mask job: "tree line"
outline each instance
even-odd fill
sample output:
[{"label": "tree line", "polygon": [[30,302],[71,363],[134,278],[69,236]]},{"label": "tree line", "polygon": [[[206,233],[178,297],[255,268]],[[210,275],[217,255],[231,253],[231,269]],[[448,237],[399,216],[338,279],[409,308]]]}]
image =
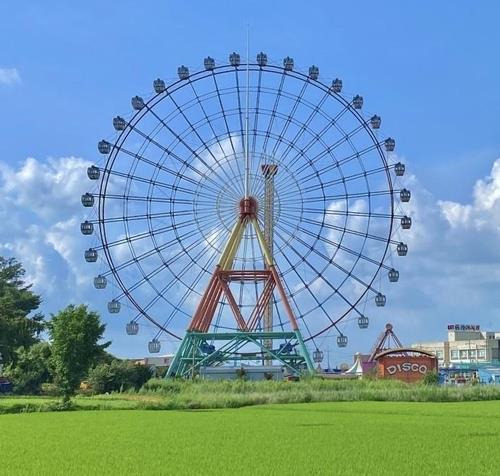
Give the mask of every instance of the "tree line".
[{"label": "tree line", "polygon": [[[117,359],[106,351],[111,342],[102,342],[106,326],[101,321],[98,313],[90,310],[86,305],[69,305],[47,320],[38,310],[42,301],[40,296],[33,292],[32,285],[24,282],[25,271],[17,259],[0,257],[0,353],[3,370],[0,375],[12,382],[14,393],[25,394],[54,393],[62,396],[64,402],[68,401],[85,379],[94,393],[102,393],[133,388],[139,389],[151,376],[150,368]],[[42,339],[45,334],[49,339]]]}]

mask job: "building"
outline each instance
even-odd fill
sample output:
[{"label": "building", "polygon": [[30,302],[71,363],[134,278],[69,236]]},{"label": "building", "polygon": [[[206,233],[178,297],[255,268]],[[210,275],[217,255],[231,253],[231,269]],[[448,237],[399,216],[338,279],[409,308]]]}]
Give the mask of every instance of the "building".
[{"label": "building", "polygon": [[433,353],[438,359],[439,367],[453,367],[463,365],[481,366],[499,362],[500,358],[500,332],[481,331],[479,325],[465,325],[453,324],[448,326],[448,339],[444,341],[423,342],[414,344],[411,347]]},{"label": "building", "polygon": [[135,364],[142,365],[146,365],[154,368],[157,367],[169,367],[171,362],[174,358],[174,354],[165,354],[167,355],[150,357],[145,357],[141,359],[127,359]]},{"label": "building", "polygon": [[388,349],[378,354],[375,358],[378,368],[378,375],[382,378],[401,380],[410,383],[417,382],[423,380],[426,374],[430,372],[436,372],[438,368],[438,363],[434,354],[423,350],[418,350],[414,348],[406,348],[402,347],[400,348]]}]

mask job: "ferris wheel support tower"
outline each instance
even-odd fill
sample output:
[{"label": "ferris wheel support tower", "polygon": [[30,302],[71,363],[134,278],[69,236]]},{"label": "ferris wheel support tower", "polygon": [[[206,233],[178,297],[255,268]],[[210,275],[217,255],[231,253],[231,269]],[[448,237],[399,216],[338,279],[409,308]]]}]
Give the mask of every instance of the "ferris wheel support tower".
[{"label": "ferris wheel support tower", "polygon": [[[256,345],[261,352],[254,353],[254,360],[263,359],[267,362],[278,361],[287,368],[289,373],[298,374],[304,365],[310,373],[314,373],[314,367],[301,333],[294,313],[269,249],[266,238],[259,225],[257,218],[258,203],[254,197],[241,199],[239,206],[239,215],[219,261],[196,310],[183,340],[169,368],[168,377],[187,377],[199,372],[201,367],[219,365],[226,361],[235,359],[237,351],[248,344]],[[234,270],[234,261],[243,236],[248,227],[253,228],[264,259],[265,269],[258,270]],[[264,281],[264,287],[249,317],[244,318],[230,288],[230,282],[249,282]],[[292,331],[272,332],[272,326],[259,332],[257,328],[270,304],[274,288],[278,292]],[[222,296],[227,299],[237,325],[237,332],[208,332]],[[299,352],[286,345],[280,346],[279,350],[273,350],[269,345],[274,339],[288,341],[293,339],[298,342]],[[210,340],[226,341],[217,350],[206,342]],[[253,360],[247,354],[244,360]]]}]

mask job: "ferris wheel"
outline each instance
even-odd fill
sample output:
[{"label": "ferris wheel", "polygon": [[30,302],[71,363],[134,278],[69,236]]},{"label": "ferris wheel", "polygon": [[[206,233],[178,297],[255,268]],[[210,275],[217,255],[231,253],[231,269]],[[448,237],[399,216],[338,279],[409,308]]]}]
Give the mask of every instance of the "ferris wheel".
[{"label": "ferris wheel", "polygon": [[[370,307],[386,305],[385,286],[399,280],[396,259],[407,254],[408,246],[396,236],[411,227],[411,218],[401,211],[401,203],[410,201],[410,191],[397,185],[406,168],[394,155],[395,140],[380,134],[381,118],[375,114],[363,115],[363,96],[344,94],[341,79],[321,81],[317,65],[304,72],[296,69],[292,58],[286,57],[281,64],[273,64],[263,52],[243,63],[237,53],[230,54],[228,63],[218,64],[210,56],[204,59],[204,68],[194,72],[182,65],[173,81],[154,80],[152,95],[132,97],[130,115],[113,119],[115,135],[98,143],[103,162],[88,168],[88,178],[97,184],[94,190],[82,195],[82,204],[94,211],[81,225],[81,233],[94,236],[94,243],[85,252],[85,261],[105,263],[93,281],[96,289],[106,289],[111,281],[117,290],[108,304],[109,313],[120,313],[124,304],[133,314],[126,324],[126,334],[137,335],[143,322],[150,322],[156,330],[149,344],[149,352],[159,352],[163,336],[181,340],[187,331],[207,334],[196,348],[203,355],[217,354],[217,334],[247,333],[251,342],[263,341],[260,351],[271,348],[281,339],[280,347],[269,358],[290,353],[295,346],[316,348],[315,339],[329,331],[337,332],[337,345],[345,348],[349,339],[341,324],[354,318],[361,329],[368,327]],[[300,333],[287,335],[290,325]],[[314,352],[314,360],[319,361],[320,353]]]}]

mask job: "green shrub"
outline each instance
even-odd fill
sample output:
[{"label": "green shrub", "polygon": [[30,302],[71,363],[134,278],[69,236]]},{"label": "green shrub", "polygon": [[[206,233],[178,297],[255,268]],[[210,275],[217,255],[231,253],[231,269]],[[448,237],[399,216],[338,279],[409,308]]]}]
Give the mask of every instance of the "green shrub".
[{"label": "green shrub", "polygon": [[56,397],[61,395],[59,387],[56,384],[52,383],[43,383],[41,386],[41,394],[45,396],[52,396]]},{"label": "green shrub", "polygon": [[439,383],[439,375],[437,371],[428,371],[424,376],[423,383],[426,385],[438,385]]},{"label": "green shrub", "polygon": [[88,381],[93,393],[102,394],[133,389],[138,391],[151,377],[151,371],[149,367],[141,365],[136,365],[130,362],[114,360],[109,363],[101,363],[91,369],[88,376]]}]

